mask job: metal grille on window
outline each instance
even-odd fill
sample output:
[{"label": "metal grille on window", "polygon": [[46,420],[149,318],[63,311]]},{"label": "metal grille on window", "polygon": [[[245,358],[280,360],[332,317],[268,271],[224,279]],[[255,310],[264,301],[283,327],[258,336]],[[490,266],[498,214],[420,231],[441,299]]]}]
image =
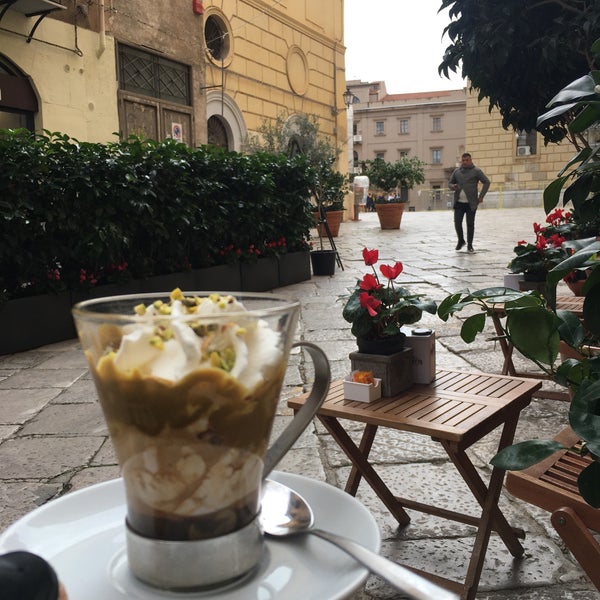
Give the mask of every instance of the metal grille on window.
[{"label": "metal grille on window", "polygon": [[121,45],[119,49],[119,81],[121,89],[184,105],[190,105],[190,79],[189,68],[185,65],[136,49]]},{"label": "metal grille on window", "polygon": [[227,148],[229,147],[227,131],[223,123],[219,117],[213,115],[208,119],[207,124],[208,144],[220,147]]}]

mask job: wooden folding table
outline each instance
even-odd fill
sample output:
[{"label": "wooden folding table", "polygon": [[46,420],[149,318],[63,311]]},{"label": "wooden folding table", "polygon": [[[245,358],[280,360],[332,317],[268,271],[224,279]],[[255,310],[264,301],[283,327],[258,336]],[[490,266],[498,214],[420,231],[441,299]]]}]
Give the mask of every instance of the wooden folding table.
[{"label": "wooden folding table", "polygon": [[[428,385],[415,385],[399,395],[368,403],[345,400],[342,381],[334,382],[317,416],[354,465],[344,489],[352,495],[356,494],[360,480],[364,478],[401,525],[406,525],[411,519],[404,508],[413,509],[477,527],[477,533],[464,584],[413,569],[440,584],[459,593],[466,600],[475,598],[491,531],[497,531],[513,556],[520,557],[524,553],[518,537],[524,537],[524,532],[509,525],[498,505],[504,474],[503,470],[494,467],[487,487],[466,453],[466,449],[496,428],[502,426],[498,450],[512,443],[520,411],[530,403],[533,392],[541,387],[541,382],[498,375],[459,371],[438,370],[435,381]],[[369,455],[379,426],[426,435],[441,444],[482,508],[481,517],[467,515],[394,495],[377,473],[369,461]],[[360,444],[356,445],[342,425],[340,418],[365,424]],[[288,401],[288,405],[295,410],[302,408],[306,395]]]}]

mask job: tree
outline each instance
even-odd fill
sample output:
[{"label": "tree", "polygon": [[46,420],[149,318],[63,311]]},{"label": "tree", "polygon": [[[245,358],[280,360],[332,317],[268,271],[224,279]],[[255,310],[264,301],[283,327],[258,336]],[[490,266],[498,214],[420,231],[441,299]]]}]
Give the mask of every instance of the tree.
[{"label": "tree", "polygon": [[328,138],[321,134],[317,115],[295,115],[290,119],[281,114],[273,121],[264,120],[258,130],[259,135],[250,137],[245,146],[250,152],[265,151],[284,154],[290,157],[299,154],[304,154],[311,169],[312,175],[311,191],[315,204],[321,206],[326,210],[344,210],[344,199],[348,191],[348,181],[347,176],[341,173],[334,167],[341,150],[333,145]]},{"label": "tree", "polygon": [[[478,100],[488,99],[490,111],[495,107],[501,114],[503,127],[529,131],[536,128],[536,120],[555,93],[576,77],[584,74],[594,67],[594,56],[589,52],[593,42],[600,34],[600,0],[443,0],[440,10],[448,8],[452,21],[445,29],[452,43],[447,49],[438,70],[446,76],[461,69],[463,77],[468,77],[472,89],[478,90]],[[572,115],[565,113],[550,122],[546,122],[537,127],[547,142],[556,142],[564,138]]]},{"label": "tree", "polygon": [[371,161],[367,161],[365,174],[369,177],[369,181],[378,188],[387,192],[396,191],[399,187],[410,189],[416,184],[425,182],[424,171],[424,163],[416,157],[403,157],[394,163],[385,162],[382,158],[377,158]]}]

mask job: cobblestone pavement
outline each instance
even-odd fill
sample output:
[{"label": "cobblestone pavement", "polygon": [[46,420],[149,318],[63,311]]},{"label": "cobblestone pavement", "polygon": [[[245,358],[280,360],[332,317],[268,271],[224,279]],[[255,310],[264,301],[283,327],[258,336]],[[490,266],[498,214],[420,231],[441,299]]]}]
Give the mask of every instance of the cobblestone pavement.
[{"label": "cobblestone pavement", "polygon": [[[120,475],[80,346],[76,339],[18,354],[0,357],[0,531],[29,511],[58,496]],[[302,311],[297,337],[318,343],[330,358],[333,378],[340,378],[350,369],[348,355],[356,345],[341,314],[343,304],[338,300],[366,270],[361,257],[362,247],[379,248],[382,261],[401,260],[404,264],[401,283],[437,301],[458,290],[500,285],[516,241],[533,238],[532,222],[544,220],[542,208],[482,209],[477,214],[475,253],[456,252],[451,211],[406,212],[400,231],[381,231],[375,213],[362,214],[359,222],[345,222],[336,241],[345,267],[332,277],[322,277],[277,290],[301,299]],[[519,501],[503,491],[501,503],[511,522],[526,529],[525,558],[515,561],[494,533],[486,557],[477,598],[482,600],[551,599],[591,600],[599,596],[550,527],[549,514]],[[361,484],[357,496],[375,515],[383,537],[382,554],[398,561],[458,579],[466,570],[466,560],[475,529],[411,511],[412,522],[401,530],[367,485]],[[373,456],[382,477],[407,497],[432,497],[447,508],[475,508],[457,480],[457,475],[439,445],[421,436],[383,431],[376,441]],[[301,437],[277,469],[298,473],[342,488],[349,471],[349,462],[319,423]],[[483,338],[468,346],[460,340],[458,319],[444,323],[429,314],[422,322],[437,332],[437,364],[441,367],[500,372],[502,362],[500,350]],[[566,423],[566,403],[536,399],[521,415],[516,439],[551,436]],[[292,355],[274,430],[280,431],[291,416],[285,400],[300,393],[311,374],[302,354]],[[495,431],[468,451],[484,478],[498,438]],[[380,579],[371,575],[353,600],[403,597]]]}]

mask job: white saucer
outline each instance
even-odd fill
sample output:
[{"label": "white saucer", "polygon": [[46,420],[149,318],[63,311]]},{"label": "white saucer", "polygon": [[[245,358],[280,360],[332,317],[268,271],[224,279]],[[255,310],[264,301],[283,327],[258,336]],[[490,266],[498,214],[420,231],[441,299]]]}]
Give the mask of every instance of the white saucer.
[{"label": "white saucer", "polygon": [[[129,572],[125,550],[125,499],[122,479],[116,479],[74,492],[40,507],[13,524],[0,537],[0,553],[16,550],[28,550],[42,556],[52,564],[67,589],[69,600],[153,600],[162,599],[269,600],[274,598],[289,600],[331,600],[344,598],[362,584],[369,572],[345,553],[329,543],[311,535],[284,539],[267,539],[264,555],[257,570],[244,581],[228,588],[203,593],[174,593],[151,588],[133,577]],[[297,475],[274,471],[269,477],[295,489],[309,501],[314,511],[316,526],[348,537],[378,553],[380,546],[380,533],[374,518],[364,506],[348,494],[327,484]]]}]

